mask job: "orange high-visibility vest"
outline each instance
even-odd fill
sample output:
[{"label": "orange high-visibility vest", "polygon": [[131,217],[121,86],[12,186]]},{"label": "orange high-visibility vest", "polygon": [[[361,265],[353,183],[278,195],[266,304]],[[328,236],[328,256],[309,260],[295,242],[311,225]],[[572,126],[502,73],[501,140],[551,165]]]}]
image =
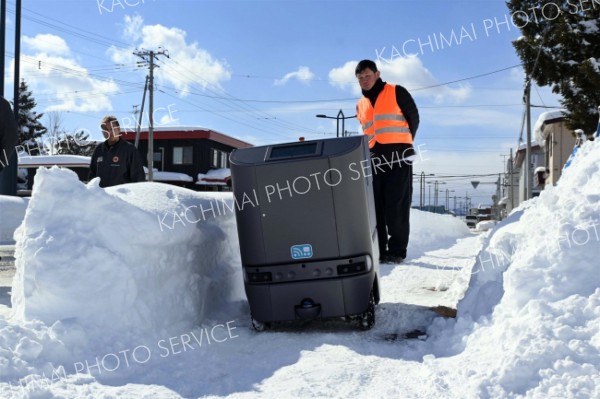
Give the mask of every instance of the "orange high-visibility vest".
[{"label": "orange high-visibility vest", "polygon": [[357,107],[357,118],[361,123],[364,134],[369,136],[369,147],[373,148],[376,142],[382,144],[395,144],[400,143],[413,144],[413,140],[408,123],[397,103],[395,85],[386,84],[376,100],[374,109],[368,98],[363,96],[358,102]]}]

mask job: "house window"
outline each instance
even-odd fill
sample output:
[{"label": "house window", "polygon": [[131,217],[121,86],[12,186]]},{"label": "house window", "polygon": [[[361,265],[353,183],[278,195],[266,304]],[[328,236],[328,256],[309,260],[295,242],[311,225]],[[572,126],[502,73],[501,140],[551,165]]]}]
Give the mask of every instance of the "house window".
[{"label": "house window", "polygon": [[229,154],[226,152],[221,152],[220,168],[227,168],[229,163]]},{"label": "house window", "polygon": [[184,147],[173,147],[173,165],[187,165],[193,163],[193,147],[189,146]]},{"label": "house window", "polygon": [[212,154],[211,159],[211,167],[218,167],[219,165],[219,159],[220,151],[219,151],[215,149],[211,149]]},{"label": "house window", "polygon": [[225,168],[229,167],[229,153],[225,151],[218,150],[213,148],[212,150],[211,148],[211,167],[214,168]]}]

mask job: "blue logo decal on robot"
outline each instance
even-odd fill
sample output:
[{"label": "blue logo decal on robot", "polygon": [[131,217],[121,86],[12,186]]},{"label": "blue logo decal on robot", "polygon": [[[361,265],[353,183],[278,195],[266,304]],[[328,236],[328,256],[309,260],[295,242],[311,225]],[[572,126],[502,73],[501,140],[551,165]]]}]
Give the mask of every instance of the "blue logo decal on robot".
[{"label": "blue logo decal on robot", "polygon": [[312,258],[313,256],[312,244],[302,244],[300,245],[295,245],[291,246],[291,255],[292,259],[303,259]]}]

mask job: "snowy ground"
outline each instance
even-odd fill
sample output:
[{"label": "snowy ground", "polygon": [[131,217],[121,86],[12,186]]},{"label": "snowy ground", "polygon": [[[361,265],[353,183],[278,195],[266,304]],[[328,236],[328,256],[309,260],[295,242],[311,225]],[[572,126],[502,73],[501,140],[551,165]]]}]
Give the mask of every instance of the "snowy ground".
[{"label": "snowy ground", "polygon": [[[600,397],[600,234],[600,142],[585,144],[559,183],[523,206],[490,231],[474,236],[462,222],[451,217],[413,211],[409,258],[405,264],[381,266],[382,299],[376,314],[375,328],[364,333],[341,321],[314,322],[308,325],[285,325],[261,334],[251,330],[240,270],[235,218],[224,206],[230,200],[225,193],[201,194],[169,186],[145,183],[103,190],[92,182],[86,187],[68,172],[55,169],[40,173],[22,225],[17,229],[16,274],[11,282],[12,302],[8,303],[6,287],[0,291],[0,393],[1,397],[60,398],[192,398],[196,397],[267,398],[381,397],[386,398],[473,398],[482,397],[585,398]],[[456,307],[457,318],[445,318],[430,309],[437,306]],[[402,336],[415,330],[426,331],[427,337],[403,340]]]}]

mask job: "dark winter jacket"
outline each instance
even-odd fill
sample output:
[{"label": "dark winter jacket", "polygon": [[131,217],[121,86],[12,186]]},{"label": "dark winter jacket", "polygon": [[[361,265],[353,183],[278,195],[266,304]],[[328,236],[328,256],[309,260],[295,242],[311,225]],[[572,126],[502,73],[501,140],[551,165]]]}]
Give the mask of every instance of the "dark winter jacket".
[{"label": "dark winter jacket", "polygon": [[122,139],[110,147],[106,141],[97,146],[91,158],[89,178],[100,177],[100,187],[108,187],[126,183],[145,181],[145,175],[140,154],[137,150],[134,145]]},{"label": "dark winter jacket", "polygon": [[[418,110],[416,105],[410,93],[402,86],[396,84],[396,101],[408,123],[412,135],[414,140],[420,121]],[[376,143],[371,150],[374,156],[385,156],[387,160],[391,159],[393,152],[404,158],[414,155],[416,154],[412,145],[403,143],[395,144],[386,144]],[[379,94],[383,89],[386,83],[379,79],[369,91],[362,91],[362,94],[369,99],[374,107]],[[397,156],[393,156],[397,159]]]},{"label": "dark winter jacket", "polygon": [[2,170],[8,163],[18,141],[18,129],[14,114],[8,101],[0,96],[0,170]]}]

